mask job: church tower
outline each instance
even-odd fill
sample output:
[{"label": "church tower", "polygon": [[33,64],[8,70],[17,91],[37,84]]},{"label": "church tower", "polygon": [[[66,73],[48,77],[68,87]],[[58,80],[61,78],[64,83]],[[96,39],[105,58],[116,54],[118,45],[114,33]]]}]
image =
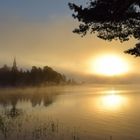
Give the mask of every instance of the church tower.
[{"label": "church tower", "polygon": [[14,58],[12,69],[12,71],[17,71],[18,70],[17,67],[16,58]]}]

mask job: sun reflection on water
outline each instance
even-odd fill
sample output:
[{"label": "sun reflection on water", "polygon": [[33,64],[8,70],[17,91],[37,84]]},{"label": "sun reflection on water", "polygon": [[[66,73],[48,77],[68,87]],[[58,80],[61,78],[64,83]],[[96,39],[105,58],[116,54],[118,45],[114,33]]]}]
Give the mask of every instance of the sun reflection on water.
[{"label": "sun reflection on water", "polygon": [[105,91],[105,95],[100,96],[98,103],[99,103],[98,106],[103,109],[111,110],[115,110],[120,109],[126,104],[126,100],[127,101],[125,96],[120,94],[120,92],[116,90],[107,90],[109,91]]},{"label": "sun reflection on water", "polygon": [[106,108],[116,108],[120,106],[123,102],[123,98],[121,96],[117,95],[113,95],[115,94],[111,95],[108,95],[102,98],[102,105]]}]

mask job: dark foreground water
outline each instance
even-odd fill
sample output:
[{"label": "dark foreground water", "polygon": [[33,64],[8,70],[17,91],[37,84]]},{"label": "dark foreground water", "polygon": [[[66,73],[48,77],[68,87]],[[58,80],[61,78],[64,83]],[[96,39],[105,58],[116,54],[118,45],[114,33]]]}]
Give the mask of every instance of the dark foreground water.
[{"label": "dark foreground water", "polygon": [[54,87],[26,89],[1,89],[0,92],[0,140],[140,140],[140,87],[135,85],[90,85],[86,86],[76,86]]}]

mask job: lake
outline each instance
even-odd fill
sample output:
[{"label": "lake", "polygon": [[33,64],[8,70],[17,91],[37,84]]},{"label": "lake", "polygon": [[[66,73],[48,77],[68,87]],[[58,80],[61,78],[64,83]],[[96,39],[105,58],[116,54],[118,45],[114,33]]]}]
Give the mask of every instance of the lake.
[{"label": "lake", "polygon": [[0,140],[66,140],[140,140],[140,89],[139,85],[78,85],[74,86],[66,86],[33,88],[21,88],[15,89],[9,88],[0,90]]}]

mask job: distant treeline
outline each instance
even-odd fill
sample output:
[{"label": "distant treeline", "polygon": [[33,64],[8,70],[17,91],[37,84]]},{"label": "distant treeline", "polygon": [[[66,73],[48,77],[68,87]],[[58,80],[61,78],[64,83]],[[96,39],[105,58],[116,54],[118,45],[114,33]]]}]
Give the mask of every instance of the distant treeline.
[{"label": "distant treeline", "polygon": [[66,79],[65,75],[63,75],[57,72],[50,67],[46,66],[42,68],[34,66],[29,70],[23,71],[22,69],[20,70],[19,71],[16,65],[16,61],[14,61],[13,66],[11,68],[6,65],[0,68],[0,86],[33,86],[40,85],[55,84],[59,84],[68,83],[71,81]]}]

